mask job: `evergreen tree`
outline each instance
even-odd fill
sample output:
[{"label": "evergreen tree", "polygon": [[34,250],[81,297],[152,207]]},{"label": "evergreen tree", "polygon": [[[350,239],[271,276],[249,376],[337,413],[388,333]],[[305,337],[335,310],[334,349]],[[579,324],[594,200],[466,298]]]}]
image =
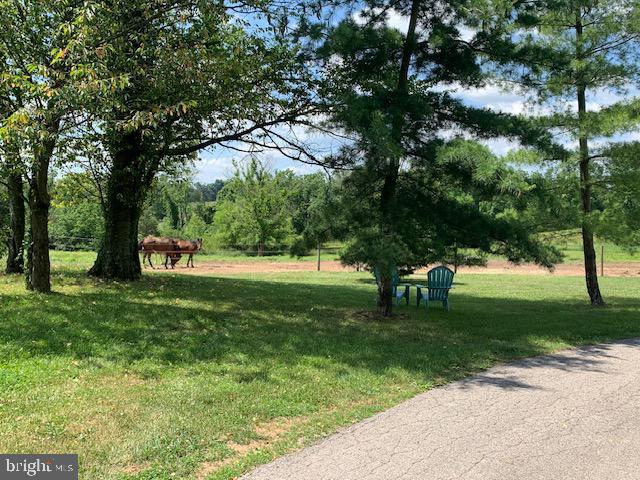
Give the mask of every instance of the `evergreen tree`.
[{"label": "evergreen tree", "polygon": [[[336,26],[330,25],[317,54],[325,63],[327,86],[325,92],[333,106],[330,124],[356,139],[326,163],[356,169],[349,179],[348,187],[354,193],[349,206],[354,240],[345,257],[346,261],[366,263],[381,273],[378,288],[378,304],[383,315],[390,315],[392,306],[392,270],[396,267],[412,267],[438,257],[444,258],[454,242],[490,251],[497,245],[511,260],[532,259],[549,266],[557,257],[532,239],[516,219],[483,212],[475,196],[466,194],[448,195],[449,182],[472,174],[475,154],[482,153],[467,148],[464,155],[442,165],[436,158],[452,130],[464,131],[477,137],[516,136],[526,143],[557,152],[548,135],[519,118],[467,106],[450,94],[456,89],[482,86],[485,77],[476,53],[492,51],[503,33],[499,28],[483,30],[469,41],[463,41],[460,27],[469,20],[466,2],[404,0],[392,1],[369,0],[359,14],[361,23],[351,15]],[[387,26],[387,16],[392,9],[407,19],[407,30],[403,33]],[[302,24],[313,39],[318,27]],[[431,178],[429,183],[418,183],[414,178]],[[497,187],[500,182],[488,182],[489,189]],[[361,8],[362,2],[352,2],[353,9]]]},{"label": "evergreen tree", "polygon": [[597,221],[596,230],[599,236],[634,251],[640,249],[640,142],[614,143],[602,151],[602,158],[607,160],[606,173],[598,175],[597,193],[601,196],[604,207]]},{"label": "evergreen tree", "polygon": [[317,256],[317,269],[320,270],[320,257],[322,245],[331,240],[341,240],[346,232],[346,227],[340,201],[340,186],[338,181],[321,173],[316,173],[295,178],[289,202],[293,210],[292,215],[292,223],[297,239],[291,244],[291,255],[306,256],[310,250],[315,249]]},{"label": "evergreen tree", "polygon": [[[538,120],[547,127],[554,128],[573,142],[573,155],[564,160],[574,167],[579,174],[579,196],[575,200],[580,206],[586,284],[591,303],[595,306],[605,305],[598,283],[594,233],[597,217],[594,211],[594,189],[609,177],[612,156],[625,156],[624,152],[635,149],[635,145],[615,145],[617,135],[637,128],[639,99],[629,97],[630,89],[637,84],[640,25],[640,9],[636,0],[544,0],[535,2],[489,2],[490,10],[503,18],[516,18],[506,31],[508,41],[515,41],[515,48],[511,51],[512,67],[501,70],[506,79],[514,81],[535,94],[543,105],[551,109],[551,114]],[[617,93],[621,100],[605,108],[597,108],[597,93]]]}]

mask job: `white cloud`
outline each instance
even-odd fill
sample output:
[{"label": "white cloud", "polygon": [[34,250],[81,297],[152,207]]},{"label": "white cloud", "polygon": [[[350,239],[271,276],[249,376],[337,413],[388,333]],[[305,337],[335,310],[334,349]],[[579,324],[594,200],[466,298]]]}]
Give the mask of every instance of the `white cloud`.
[{"label": "white cloud", "polygon": [[459,84],[445,88],[443,86],[440,90],[447,91],[451,91],[454,96],[473,106],[488,108],[498,112],[517,114],[523,113],[526,109],[530,109],[525,96],[514,91],[509,92],[495,85],[489,85],[479,88],[470,88],[464,89]]},{"label": "white cloud", "polygon": [[515,150],[521,147],[520,143],[515,140],[511,140],[504,138],[500,138],[494,139],[483,140],[479,142],[486,146],[495,154],[499,156],[507,155],[511,150]]},{"label": "white cloud", "polygon": [[391,27],[399,30],[405,33],[408,29],[409,21],[409,17],[399,14],[396,10],[392,10],[389,12],[387,24]]},{"label": "white cloud", "polygon": [[233,163],[234,157],[223,156],[218,152],[210,152],[204,151],[200,153],[199,158],[195,163],[195,167],[197,172],[196,177],[196,181],[204,183],[210,183],[217,179],[221,179],[230,178],[233,174]]},{"label": "white cloud", "polygon": [[[388,13],[387,25],[400,31],[406,34],[409,24],[409,17],[401,14],[392,8]],[[460,38],[465,41],[468,41],[472,39],[474,35],[474,31],[464,26],[459,26]],[[360,24],[364,24],[364,20],[359,12],[353,15],[353,17],[356,22]]]},{"label": "white cloud", "polygon": [[298,162],[291,162],[291,166],[285,167],[291,170],[297,175],[305,175],[317,172],[323,170],[317,166]]},{"label": "white cloud", "polygon": [[[229,156],[230,149],[216,149],[213,151],[204,151],[200,153],[199,158],[195,163],[196,175],[195,181],[203,183],[211,183],[217,179],[228,179],[232,177],[234,173],[233,160],[241,162],[248,157],[241,153]],[[274,152],[265,152],[258,154],[258,157],[269,170],[278,171],[290,169],[296,174],[301,175],[308,174],[323,170],[320,167],[300,162],[294,161]]]}]

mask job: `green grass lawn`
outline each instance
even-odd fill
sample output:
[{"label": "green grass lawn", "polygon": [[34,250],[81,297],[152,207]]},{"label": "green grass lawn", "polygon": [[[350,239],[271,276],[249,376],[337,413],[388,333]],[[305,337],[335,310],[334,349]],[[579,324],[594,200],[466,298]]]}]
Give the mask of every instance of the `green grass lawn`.
[{"label": "green grass lawn", "polygon": [[[631,252],[621,247],[611,243],[605,242],[596,238],[596,253],[599,263],[602,250],[602,246],[604,246],[604,256],[605,264],[611,262],[640,262],[640,252]],[[573,264],[580,263],[584,261],[582,246],[582,242],[578,240],[571,240],[564,242],[560,242],[559,246],[561,250],[565,255],[564,262]]]},{"label": "green grass lawn", "polygon": [[[561,250],[564,255],[564,262],[572,264],[581,263],[584,261],[582,241],[580,230],[565,230],[567,231],[551,232],[542,235],[542,238],[555,245]],[[640,251],[631,251],[600,238],[596,237],[595,242],[596,253],[599,261],[604,246],[604,257],[605,263],[612,262],[640,262]]]},{"label": "green grass lawn", "polygon": [[581,277],[537,277],[494,275],[458,275],[449,314],[434,306],[427,319],[424,310],[404,306],[397,309],[399,315],[388,321],[372,321],[363,312],[373,308],[375,288],[367,274],[314,272],[217,276],[207,277],[150,273],[133,285],[88,280],[82,269],[92,262],[87,255],[55,254],[53,282],[56,294],[45,296],[24,292],[22,277],[0,277],[0,452],[79,452],[82,478],[109,479],[231,478],[250,468],[390,406],[421,391],[440,385],[503,361],[586,343],[640,336],[640,278],[605,278],[600,281],[609,307],[598,311],[588,307]]}]

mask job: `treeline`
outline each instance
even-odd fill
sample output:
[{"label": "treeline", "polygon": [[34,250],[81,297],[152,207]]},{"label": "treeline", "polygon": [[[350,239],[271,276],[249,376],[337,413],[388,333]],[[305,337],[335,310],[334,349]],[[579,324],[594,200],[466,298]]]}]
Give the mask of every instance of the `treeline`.
[{"label": "treeline", "polygon": [[[191,239],[204,238],[204,252],[228,250],[255,255],[284,254],[302,256],[332,240],[344,240],[345,229],[337,206],[340,201],[339,181],[323,173],[296,175],[290,170],[272,172],[257,159],[253,158],[248,161],[237,163],[234,177],[228,180],[220,180],[207,184],[194,182],[191,174],[176,176],[161,175],[155,180],[144,205],[139,223],[139,238],[149,235]],[[52,204],[49,227],[53,249],[97,249],[104,227],[96,190],[87,175],[82,173],[71,173],[51,181]]]},{"label": "treeline", "polygon": [[[194,175],[190,170],[179,176],[160,175],[154,182],[144,206],[139,224],[139,238],[149,235],[192,239],[204,238],[204,252],[230,250],[256,255],[277,253],[303,256],[331,241],[349,242],[346,222],[343,180],[346,176],[338,173],[331,176],[322,173],[296,175],[290,170],[272,172],[255,158],[236,164],[234,176],[227,180],[218,179],[211,183],[194,182]],[[52,249],[97,250],[104,226],[96,189],[86,173],[70,173],[51,180],[52,205],[49,226]],[[525,218],[536,234],[579,229],[581,224],[580,207],[572,200],[579,195],[579,179],[576,172],[569,170],[548,169],[521,174],[535,190],[535,195],[505,199],[521,218]],[[595,187],[593,195],[594,229],[598,237],[633,250],[640,248],[640,228],[626,228],[632,219],[621,219],[625,208],[611,190],[604,187]],[[0,187],[0,228],[4,237],[9,237],[9,208],[6,188]],[[445,259],[452,264],[482,264],[486,257],[477,255],[473,257],[459,251],[456,258],[452,255]],[[512,162],[514,153],[502,161]],[[2,245],[0,251],[6,253],[7,245]],[[628,196],[628,202],[636,197]]]},{"label": "treeline", "polygon": [[[139,222],[139,236],[153,235],[174,236],[189,238],[200,238],[204,232],[201,224],[212,225],[215,210],[215,201],[225,182],[221,179],[211,183],[199,183],[192,180],[191,176],[189,172],[178,177],[159,176],[154,182],[146,199]],[[52,179],[50,188],[51,196],[51,207],[49,223],[49,232],[52,249],[74,249],[97,250],[104,233],[104,224],[99,197],[99,193],[94,183],[87,173],[68,173]]]}]

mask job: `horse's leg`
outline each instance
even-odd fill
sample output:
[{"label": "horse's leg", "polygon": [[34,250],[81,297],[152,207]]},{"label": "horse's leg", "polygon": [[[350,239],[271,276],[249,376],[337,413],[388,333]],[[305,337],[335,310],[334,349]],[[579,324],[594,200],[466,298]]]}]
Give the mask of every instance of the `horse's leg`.
[{"label": "horse's leg", "polygon": [[151,260],[152,252],[149,252],[147,255],[147,259],[149,264],[152,269],[155,269],[154,265],[153,265]]},{"label": "horse's leg", "polygon": [[168,265],[167,264],[169,256],[169,255],[165,253],[165,261],[164,263],[165,269],[168,269]]}]

